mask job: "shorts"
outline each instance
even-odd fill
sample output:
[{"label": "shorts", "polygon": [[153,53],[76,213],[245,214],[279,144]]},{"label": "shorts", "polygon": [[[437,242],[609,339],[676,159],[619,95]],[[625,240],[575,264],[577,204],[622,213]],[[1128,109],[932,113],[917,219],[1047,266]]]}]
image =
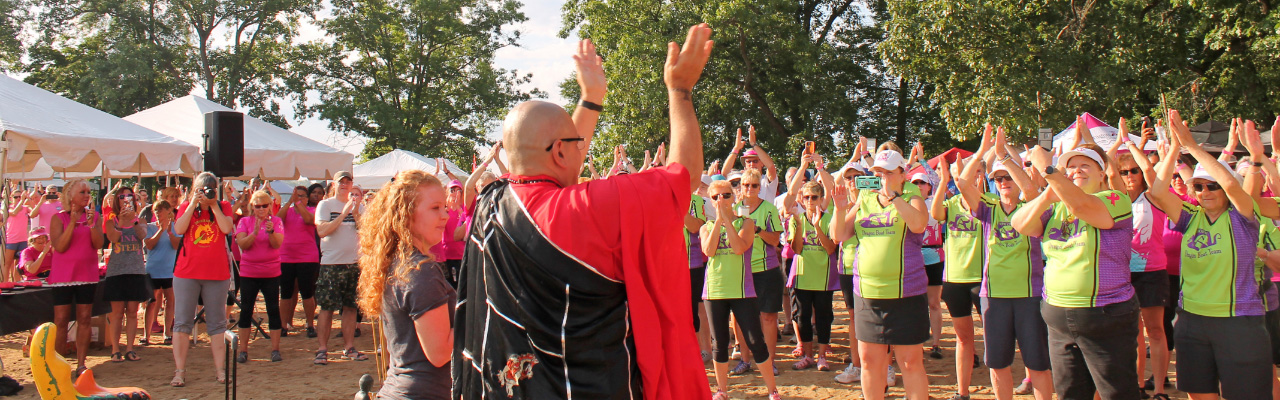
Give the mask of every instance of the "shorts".
[{"label": "shorts", "polygon": [[1166,270],[1158,270],[1160,271],[1140,272],[1135,272],[1131,273],[1131,281],[1135,291],[1135,296],[1138,300],[1141,308],[1158,307],[1163,307],[1169,299],[1170,293],[1170,287],[1168,279],[1168,274]]},{"label": "shorts", "polygon": [[171,289],[173,284],[173,278],[150,278],[150,280],[153,290],[160,290]]},{"label": "shorts", "polygon": [[1140,311],[1137,300],[1132,298],[1121,302],[1097,307],[1068,308],[1055,306],[1045,301],[1041,301],[1041,312],[1049,331],[1049,350],[1054,387],[1059,399],[1070,400],[1092,400],[1096,393],[1104,399],[1139,399],[1141,390],[1137,384],[1139,377],[1136,369]]},{"label": "shorts", "polygon": [[1271,351],[1272,363],[1280,367],[1280,309],[1279,309],[1266,312],[1265,319],[1266,327],[1271,345]]},{"label": "shorts", "polygon": [[149,302],[152,298],[153,290],[147,275],[143,274],[126,274],[106,277],[101,284],[104,286],[103,295],[103,300],[110,302]]},{"label": "shorts", "polygon": [[926,264],[925,269],[928,280],[928,286],[942,286],[944,283],[943,279],[944,271],[944,263]]},{"label": "shorts", "polygon": [[57,286],[51,288],[54,306],[79,305],[89,305],[94,304],[98,283],[84,284],[66,286]]},{"label": "shorts", "polygon": [[281,263],[280,290],[280,299],[293,299],[296,293],[304,300],[313,298],[315,294],[319,270],[319,263],[314,262],[298,263]]},{"label": "shorts", "polygon": [[[853,276],[841,274],[839,278],[841,286],[841,293],[847,310],[854,310],[854,300],[855,296],[853,292]],[[852,316],[851,311],[849,316]]]},{"label": "shorts", "polygon": [[1040,312],[1041,299],[1037,297],[1017,298],[984,298],[981,302],[985,354],[984,361],[990,368],[997,369],[1007,368],[1013,364],[1015,353],[1015,345],[1020,350],[1025,366],[1032,371],[1047,371],[1051,368],[1048,352],[1048,330]]},{"label": "shorts", "polygon": [[335,265],[321,265],[317,282],[316,304],[324,311],[340,311],[344,308],[357,308],[356,302],[359,271],[357,264],[337,264]]},{"label": "shorts", "polygon": [[1271,397],[1272,377],[1270,344],[1264,322],[1265,316],[1207,317],[1180,310],[1178,314],[1177,346],[1175,350],[1178,358],[1176,365],[1177,378],[1176,389],[1189,393],[1219,393],[1220,387],[1222,399],[1262,399]]},{"label": "shorts", "polygon": [[761,313],[778,313],[783,311],[782,303],[783,291],[785,284],[781,267],[753,273],[756,298],[759,303],[759,308]]},{"label": "shorts", "polygon": [[[949,315],[953,318],[971,317],[974,307],[980,307],[980,294],[981,282],[969,283],[954,283],[948,282],[943,284],[943,289],[941,295],[941,299],[947,306]],[[981,309],[978,314],[981,315]]]},{"label": "shorts", "polygon": [[857,341],[888,345],[919,345],[930,339],[930,326],[927,295],[921,295],[898,299],[867,299],[859,297],[854,298],[854,320]]},{"label": "shorts", "polygon": [[16,252],[20,252],[24,250],[28,247],[28,242],[24,241],[23,242],[11,243],[6,243],[4,247],[8,250],[11,250]]}]

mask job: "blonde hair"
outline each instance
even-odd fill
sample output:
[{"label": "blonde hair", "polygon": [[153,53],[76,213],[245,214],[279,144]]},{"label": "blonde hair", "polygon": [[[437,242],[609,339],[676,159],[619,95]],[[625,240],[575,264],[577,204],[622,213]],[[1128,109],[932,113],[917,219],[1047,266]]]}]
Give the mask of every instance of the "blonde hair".
[{"label": "blonde hair", "polygon": [[259,190],[252,193],[251,197],[250,204],[273,204],[274,200],[270,193],[264,190]]},{"label": "blonde hair", "polygon": [[733,189],[731,183],[726,180],[719,180],[711,182],[708,186],[707,193],[710,194],[726,190],[730,193],[733,193]]},{"label": "blonde hair", "polygon": [[[88,189],[88,182],[82,179],[77,179],[65,184],[62,189],[62,194],[60,197],[62,209],[68,211],[72,209],[71,202],[71,198],[75,195],[73,195],[80,186],[84,186]],[[93,198],[91,193],[90,195],[90,203],[92,203]]]},{"label": "blonde hair", "polygon": [[758,183],[761,181],[762,176],[759,170],[752,169],[747,169],[742,172],[741,178],[741,182],[746,182],[749,180]]},{"label": "blonde hair", "polygon": [[898,152],[900,155],[902,152],[901,148],[893,141],[886,141],[878,146],[875,153],[878,153],[885,150],[892,150]]},{"label": "blonde hair", "polygon": [[824,195],[824,188],[821,183],[815,181],[811,181],[804,184],[801,189],[801,193],[804,193],[818,195]]},{"label": "blonde hair", "polygon": [[[381,222],[365,225],[358,231],[360,251],[358,294],[357,305],[368,315],[381,315],[384,289],[389,282],[405,282],[408,272],[419,269],[422,265],[409,263],[415,251],[410,224],[414,217],[420,187],[435,187],[443,189],[443,185],[436,177],[421,170],[410,170],[398,173],[393,180],[376,193],[375,197],[368,205],[362,219]],[[428,251],[426,263],[439,261]]]},{"label": "blonde hair", "polygon": [[155,198],[157,202],[167,196],[171,195],[176,196],[180,195],[179,189],[175,187],[166,187],[159,190]]}]

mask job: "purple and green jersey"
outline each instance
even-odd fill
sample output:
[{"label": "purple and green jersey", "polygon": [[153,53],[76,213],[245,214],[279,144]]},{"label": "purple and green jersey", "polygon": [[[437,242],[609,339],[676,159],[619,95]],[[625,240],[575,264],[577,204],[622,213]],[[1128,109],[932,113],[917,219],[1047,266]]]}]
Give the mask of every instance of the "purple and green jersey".
[{"label": "purple and green jersey", "polygon": [[1127,194],[1111,189],[1092,194],[1101,200],[1115,223],[1110,229],[1098,229],[1079,219],[1061,202],[1053,204],[1041,217],[1044,228],[1041,240],[1043,250],[1047,258],[1044,274],[1044,297],[1047,303],[1058,307],[1073,308],[1100,307],[1129,300],[1135,294],[1130,279],[1130,264],[1132,232],[1132,204]]},{"label": "purple and green jersey", "polygon": [[1018,298],[1041,297],[1043,293],[1044,277],[1044,262],[1042,257],[1041,242],[1039,238],[1022,235],[1012,227],[1012,215],[1025,203],[1018,203],[1011,212],[1005,212],[998,198],[983,196],[982,200],[976,207],[974,215],[982,224],[986,241],[986,255],[983,269],[980,296],[991,298]]},{"label": "purple and green jersey", "polygon": [[[874,299],[898,299],[925,294],[928,282],[921,253],[923,234],[910,232],[894,205],[881,206],[876,192],[864,191],[859,196],[859,206],[854,224],[854,231],[858,241],[853,279],[855,294],[860,297]],[[909,184],[902,194],[903,200],[909,201],[914,198],[923,199],[915,185]]]},{"label": "purple and green jersey", "polygon": [[[688,253],[689,268],[692,269],[704,267],[707,259],[701,250],[700,232],[696,231],[690,231],[686,228],[683,236],[685,240]],[[693,193],[689,206],[688,215],[700,220],[706,221],[707,219],[705,212],[705,199]]]},{"label": "purple and green jersey", "polygon": [[786,286],[803,290],[820,291],[839,290],[839,251],[828,253],[822,245],[818,237],[817,228],[825,233],[829,232],[829,228],[832,217],[831,213],[825,213],[820,218],[816,228],[805,215],[798,216],[801,226],[796,226],[795,219],[789,221],[786,241],[791,242],[798,235],[802,235],[803,247],[797,251],[792,263],[792,267]]},{"label": "purple and green jersey", "polygon": [[[710,255],[707,264],[702,299],[710,300],[750,298],[756,297],[753,280],[753,276],[749,263],[750,258],[754,248],[748,250],[742,254],[734,254],[727,237],[727,232],[722,231],[714,254]],[[733,223],[734,229],[740,230],[744,222],[743,218],[736,217]],[[705,226],[713,228],[716,222],[712,220],[707,222]]]},{"label": "purple and green jersey", "polygon": [[[760,272],[778,267],[780,263],[778,251],[773,246],[766,243],[756,234],[751,251],[753,255],[750,259],[752,272]],[[770,201],[762,201],[755,209],[751,211],[748,217],[754,220],[761,232],[780,232],[783,228],[779,211]],[[746,202],[740,202],[735,205],[735,209],[740,206],[744,206]]]},{"label": "purple and green jersey", "polygon": [[[1265,266],[1265,260],[1255,257],[1256,268],[1260,269],[1266,279],[1262,283],[1266,288],[1264,297],[1267,311],[1273,311],[1280,307],[1280,294],[1275,283],[1280,276],[1275,273]],[[1280,230],[1277,229],[1274,221],[1266,218],[1259,218],[1260,229],[1258,251],[1272,251],[1280,249]]]},{"label": "purple and green jersey", "polygon": [[1258,215],[1251,218],[1242,214],[1233,206],[1212,221],[1205,210],[1199,206],[1183,203],[1181,216],[1171,229],[1184,233],[1182,248],[1181,273],[1182,290],[1180,306],[1188,312],[1207,317],[1263,316],[1267,308],[1260,290],[1266,277],[1255,261],[1260,229]]},{"label": "purple and green jersey", "polygon": [[[958,195],[944,201],[946,216],[945,224],[946,226],[944,282],[955,283],[976,283],[981,281],[987,242],[982,225],[963,204],[963,196]],[[990,194],[985,194],[981,196],[984,200],[993,198]]]}]

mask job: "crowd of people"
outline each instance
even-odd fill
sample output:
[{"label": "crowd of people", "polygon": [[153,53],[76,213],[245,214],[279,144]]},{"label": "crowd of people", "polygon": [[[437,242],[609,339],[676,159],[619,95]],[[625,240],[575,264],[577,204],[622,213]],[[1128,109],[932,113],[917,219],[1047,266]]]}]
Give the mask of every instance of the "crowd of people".
[{"label": "crowd of people", "polygon": [[[969,399],[974,369],[986,365],[998,400],[1029,393],[1039,399],[1168,399],[1169,380],[1194,399],[1280,399],[1280,299],[1273,281],[1280,281],[1279,172],[1253,121],[1233,121],[1229,146],[1216,157],[1197,144],[1177,110],[1142,126],[1136,143],[1122,118],[1116,141],[1103,148],[1079,119],[1072,139],[1054,148],[1014,146],[1003,128],[988,126],[975,153],[930,164],[923,148],[857,141],[848,160],[832,162],[810,142],[795,157],[770,157],[753,127],[738,132],[731,153],[704,169],[702,138],[691,96],[713,47],[710,26],[691,27],[685,44],[670,43],[663,74],[670,100],[671,140],[635,168],[622,146],[614,148],[614,165],[602,176],[585,163],[607,89],[602,60],[587,39],[574,56],[581,100],[571,114],[558,105],[533,100],[514,107],[504,123],[502,140],[466,180],[405,170],[369,197],[342,171],[329,186],[296,187],[287,203],[266,184],[235,192],[207,173],[196,176],[190,188],[163,188],[150,203],[140,190],[116,187],[97,214],[86,182],[12,197],[7,226],[30,233],[26,242],[6,237],[6,270],[46,277],[55,290],[57,325],[87,321],[97,285],[112,306],[108,333],[114,362],[139,359],[133,350],[138,307],[146,306],[143,342],[155,324],[174,345],[175,386],[181,386],[198,308],[211,337],[228,329],[231,284],[239,290],[241,352],[234,361],[246,363],[253,309],[260,293],[265,298],[273,361],[280,361],[279,336],[289,333],[300,294],[310,335],[319,336],[314,364],[329,362],[333,313],[341,313],[341,358],[365,360],[353,343],[360,313],[379,318],[390,359],[380,399],[501,397],[540,398],[729,398],[729,376],[759,372],[770,399],[780,399],[779,375],[787,369],[828,371],[838,384],[859,383],[864,399],[881,399],[900,376],[908,399],[929,398],[924,357],[942,359],[943,305],[954,327],[956,399]],[[848,309],[849,348],[832,346],[837,303]],[[790,365],[778,365],[778,343],[788,335],[796,344]],[[101,281],[96,249],[111,248]],[[211,344],[215,366],[225,363],[221,340]],[[1020,383],[1012,367],[1019,352],[1025,372]],[[88,323],[78,323],[77,343],[87,342]],[[75,349],[82,370],[85,348]],[[1234,156],[1241,143],[1249,155]]]}]

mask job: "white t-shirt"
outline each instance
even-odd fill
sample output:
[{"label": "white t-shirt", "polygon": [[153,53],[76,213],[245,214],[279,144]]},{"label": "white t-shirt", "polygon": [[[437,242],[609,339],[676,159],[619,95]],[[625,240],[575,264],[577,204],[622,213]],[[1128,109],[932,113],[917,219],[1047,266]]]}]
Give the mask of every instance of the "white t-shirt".
[{"label": "white t-shirt", "polygon": [[759,195],[760,198],[765,201],[773,202],[777,196],[778,182],[771,181],[766,174],[761,176],[761,187]]},{"label": "white t-shirt", "polygon": [[[358,260],[359,241],[354,214],[348,214],[339,227],[329,235],[321,238],[320,246],[321,252],[321,264],[325,265],[346,264],[356,264]],[[329,198],[321,201],[317,204],[315,215],[315,221],[317,225],[335,219],[340,215],[346,203],[336,198]]]}]

